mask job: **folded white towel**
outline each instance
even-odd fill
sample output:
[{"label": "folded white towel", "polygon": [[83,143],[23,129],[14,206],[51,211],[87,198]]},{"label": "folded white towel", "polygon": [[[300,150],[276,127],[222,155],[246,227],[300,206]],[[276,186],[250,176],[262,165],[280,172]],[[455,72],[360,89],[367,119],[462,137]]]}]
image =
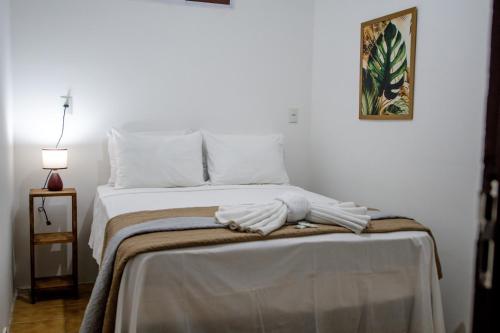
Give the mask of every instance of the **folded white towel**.
[{"label": "folded white towel", "polygon": [[296,192],[286,192],[281,195],[276,198],[276,199],[281,201],[287,206],[288,210],[287,218],[287,222],[295,222],[300,221],[305,219],[310,210],[311,206],[310,202],[302,195],[301,195]]},{"label": "folded white towel", "polygon": [[345,202],[343,203],[334,203],[330,204],[318,203],[312,203],[310,212],[305,219],[309,221],[322,224],[326,224],[339,225],[349,229],[358,234],[364,230],[370,221],[370,217],[367,213],[367,207],[358,207],[352,202]]},{"label": "folded white towel", "polygon": [[310,204],[308,200],[300,194],[293,192],[286,192],[270,202],[263,204],[258,204],[234,206],[222,206],[215,214],[217,221],[222,224],[227,225],[230,229],[239,231],[256,232],[265,236],[284,225],[286,221],[291,222],[295,222],[304,219],[309,212]]},{"label": "folded white towel", "polygon": [[233,230],[249,232],[256,232],[264,236],[280,228],[287,222],[296,222],[304,219],[315,223],[340,225],[351,230],[356,233],[361,233],[368,224],[370,220],[370,216],[366,215],[367,207],[357,207],[354,203],[350,202],[340,203],[336,202],[328,203],[320,203],[310,202],[302,195],[296,192],[286,192],[268,203],[231,206],[221,206],[215,215],[217,221]]}]

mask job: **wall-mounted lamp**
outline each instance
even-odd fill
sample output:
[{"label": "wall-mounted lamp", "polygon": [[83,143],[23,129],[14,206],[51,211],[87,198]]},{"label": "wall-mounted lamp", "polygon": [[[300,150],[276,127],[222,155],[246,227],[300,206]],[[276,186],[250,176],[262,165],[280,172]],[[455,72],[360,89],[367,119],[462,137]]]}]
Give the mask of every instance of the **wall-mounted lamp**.
[{"label": "wall-mounted lamp", "polygon": [[67,169],[68,150],[64,148],[43,148],[42,151],[42,155],[43,169],[51,170],[50,177],[47,184],[47,189],[50,191],[61,191],[63,188],[63,182],[60,176],[56,171],[62,169]]}]

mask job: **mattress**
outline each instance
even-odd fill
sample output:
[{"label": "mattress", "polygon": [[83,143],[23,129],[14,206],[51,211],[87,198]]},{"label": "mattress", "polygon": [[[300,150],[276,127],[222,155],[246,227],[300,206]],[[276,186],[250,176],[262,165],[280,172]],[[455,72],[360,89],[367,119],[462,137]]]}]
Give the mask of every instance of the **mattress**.
[{"label": "mattress", "polygon": [[[443,315],[432,240],[426,232],[399,232],[384,234],[335,234],[220,245],[146,253],[135,257],[127,264],[120,286],[115,331],[120,332],[346,332],[409,332],[413,333],[444,332]],[[228,186],[204,186],[193,188],[155,189],[115,189],[107,185],[98,187],[95,203],[94,218],[89,244],[93,249],[93,255],[99,263],[106,222],[115,216],[125,213],[146,210],[265,202],[285,191],[298,191],[314,201],[331,201],[335,200],[293,186],[275,185]]]}]

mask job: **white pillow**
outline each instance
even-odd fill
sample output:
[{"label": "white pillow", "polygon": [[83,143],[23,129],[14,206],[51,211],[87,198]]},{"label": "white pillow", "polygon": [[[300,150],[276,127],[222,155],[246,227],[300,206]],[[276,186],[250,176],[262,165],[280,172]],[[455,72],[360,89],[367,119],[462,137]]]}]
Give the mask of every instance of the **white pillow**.
[{"label": "white pillow", "polygon": [[115,136],[117,133],[121,133],[124,135],[129,135],[152,136],[165,136],[184,135],[192,132],[189,130],[167,131],[138,132],[128,132],[122,131],[112,128],[108,134],[108,150],[110,166],[110,177],[108,181],[109,184],[114,184],[116,177],[116,167],[117,165],[115,147]]},{"label": "white pillow", "polygon": [[208,171],[211,183],[215,185],[230,184],[285,184],[289,182],[289,178],[286,171],[284,162],[283,135],[221,135],[204,132],[203,135],[207,153],[207,159]]},{"label": "white pillow", "polygon": [[154,187],[171,187],[196,186],[204,184],[202,156],[202,136],[200,132],[178,136],[145,136],[115,133],[116,171],[115,188]]}]

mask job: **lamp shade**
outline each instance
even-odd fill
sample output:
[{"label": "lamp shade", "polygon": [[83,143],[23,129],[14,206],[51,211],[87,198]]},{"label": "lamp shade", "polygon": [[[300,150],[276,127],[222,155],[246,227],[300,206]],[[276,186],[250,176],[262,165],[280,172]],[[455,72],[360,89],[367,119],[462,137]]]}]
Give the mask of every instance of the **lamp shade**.
[{"label": "lamp shade", "polygon": [[64,148],[43,148],[42,151],[42,155],[43,169],[50,169],[54,170],[61,169],[66,169],[67,167],[68,150]]}]

